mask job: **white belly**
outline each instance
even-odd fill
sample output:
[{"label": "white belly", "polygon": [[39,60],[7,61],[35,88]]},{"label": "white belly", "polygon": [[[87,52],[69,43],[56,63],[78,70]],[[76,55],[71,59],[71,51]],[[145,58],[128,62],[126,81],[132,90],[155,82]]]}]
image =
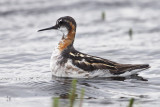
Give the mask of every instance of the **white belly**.
[{"label": "white belly", "polygon": [[52,54],[50,62],[50,68],[52,72],[52,75],[59,77],[70,77],[83,78],[87,78],[89,77],[89,73],[73,65],[71,59],[68,59],[66,63],[61,65],[58,63],[61,59],[62,61],[62,58],[59,51],[56,49],[55,49]]}]

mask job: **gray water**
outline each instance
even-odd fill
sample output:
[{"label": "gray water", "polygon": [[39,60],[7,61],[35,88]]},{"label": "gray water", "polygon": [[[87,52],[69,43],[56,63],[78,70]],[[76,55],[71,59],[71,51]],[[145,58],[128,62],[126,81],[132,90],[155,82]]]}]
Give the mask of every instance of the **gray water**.
[{"label": "gray water", "polygon": [[[77,86],[79,95],[81,89],[85,88],[85,97],[83,107],[107,107],[105,106],[114,107],[126,107],[130,98],[135,98],[135,103],[133,104],[137,107],[152,107],[150,106],[159,107],[160,105],[160,58],[160,14],[160,2],[157,0],[101,0],[94,1],[86,0],[52,0],[1,0],[0,3],[0,106],[7,107],[51,107],[52,103],[52,98],[64,95],[70,90],[70,84],[72,79],[58,78],[52,78],[49,66],[50,58],[53,48],[61,38],[61,32],[57,31],[49,31],[38,33],[37,30],[54,25],[56,21],[59,17],[68,15],[74,17],[78,25],[75,43],[74,45],[76,49],[82,52],[112,60],[121,63],[128,63],[135,64],[146,63],[150,64],[151,68],[142,72],[140,72],[138,76],[132,76],[124,78],[106,78],[84,79],[79,79]],[[102,21],[101,16],[102,11],[106,13],[106,17],[105,21]],[[133,30],[133,35],[132,39],[129,37],[128,32],[130,28]],[[60,101],[62,105],[66,103],[65,98]]]}]

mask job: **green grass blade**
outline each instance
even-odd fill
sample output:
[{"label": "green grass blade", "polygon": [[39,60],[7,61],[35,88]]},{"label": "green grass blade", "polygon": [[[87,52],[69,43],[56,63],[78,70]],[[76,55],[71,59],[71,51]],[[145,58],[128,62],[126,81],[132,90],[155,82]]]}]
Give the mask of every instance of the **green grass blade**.
[{"label": "green grass blade", "polygon": [[82,105],[84,97],[85,90],[83,88],[81,91],[80,102],[80,103],[79,107],[82,107]]},{"label": "green grass blade", "polygon": [[129,102],[129,103],[128,107],[133,107],[134,99],[135,98],[131,98]]},{"label": "green grass blade", "polygon": [[59,107],[59,98],[57,97],[58,98],[54,98],[53,105],[53,107]]},{"label": "green grass blade", "polygon": [[104,21],[106,16],[104,11],[103,13],[102,11],[101,15],[101,19]]},{"label": "green grass blade", "polygon": [[73,107],[76,97],[76,92],[77,88],[76,90],[77,82],[77,80],[72,80],[72,85],[70,95],[69,97],[70,101],[70,107]]},{"label": "green grass blade", "polygon": [[133,35],[133,30],[130,28],[128,32],[130,38],[132,41]]}]

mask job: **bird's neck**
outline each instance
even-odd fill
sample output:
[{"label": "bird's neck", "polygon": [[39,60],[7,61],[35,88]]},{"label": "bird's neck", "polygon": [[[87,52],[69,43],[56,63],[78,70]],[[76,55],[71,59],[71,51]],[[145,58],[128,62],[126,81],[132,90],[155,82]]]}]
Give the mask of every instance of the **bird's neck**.
[{"label": "bird's neck", "polygon": [[58,50],[61,52],[68,48],[73,47],[73,44],[75,36],[75,30],[72,30],[68,32],[66,36],[63,36],[61,40],[58,45]]}]

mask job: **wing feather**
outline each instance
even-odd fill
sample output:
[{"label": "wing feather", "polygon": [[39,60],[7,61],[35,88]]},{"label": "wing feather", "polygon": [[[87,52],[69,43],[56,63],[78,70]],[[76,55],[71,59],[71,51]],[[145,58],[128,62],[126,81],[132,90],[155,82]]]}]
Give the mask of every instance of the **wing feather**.
[{"label": "wing feather", "polygon": [[109,60],[94,56],[89,55],[79,52],[75,50],[74,50],[70,52],[69,51],[68,58],[72,60],[73,65],[77,66],[77,67],[86,71],[91,72],[95,70],[100,70],[98,69],[102,70],[106,69],[110,71],[110,73],[115,74],[121,74],[127,71],[135,70],[136,69],[140,69],[149,68],[149,65],[147,64],[139,64],[135,65],[129,64],[120,64]]},{"label": "wing feather", "polygon": [[115,65],[116,63],[105,59],[93,56],[92,56],[85,54],[76,52],[76,53],[71,52],[69,53],[71,60],[72,58],[72,63],[76,66],[86,71],[92,71],[100,69],[106,69],[113,70],[117,70],[116,66]]}]

